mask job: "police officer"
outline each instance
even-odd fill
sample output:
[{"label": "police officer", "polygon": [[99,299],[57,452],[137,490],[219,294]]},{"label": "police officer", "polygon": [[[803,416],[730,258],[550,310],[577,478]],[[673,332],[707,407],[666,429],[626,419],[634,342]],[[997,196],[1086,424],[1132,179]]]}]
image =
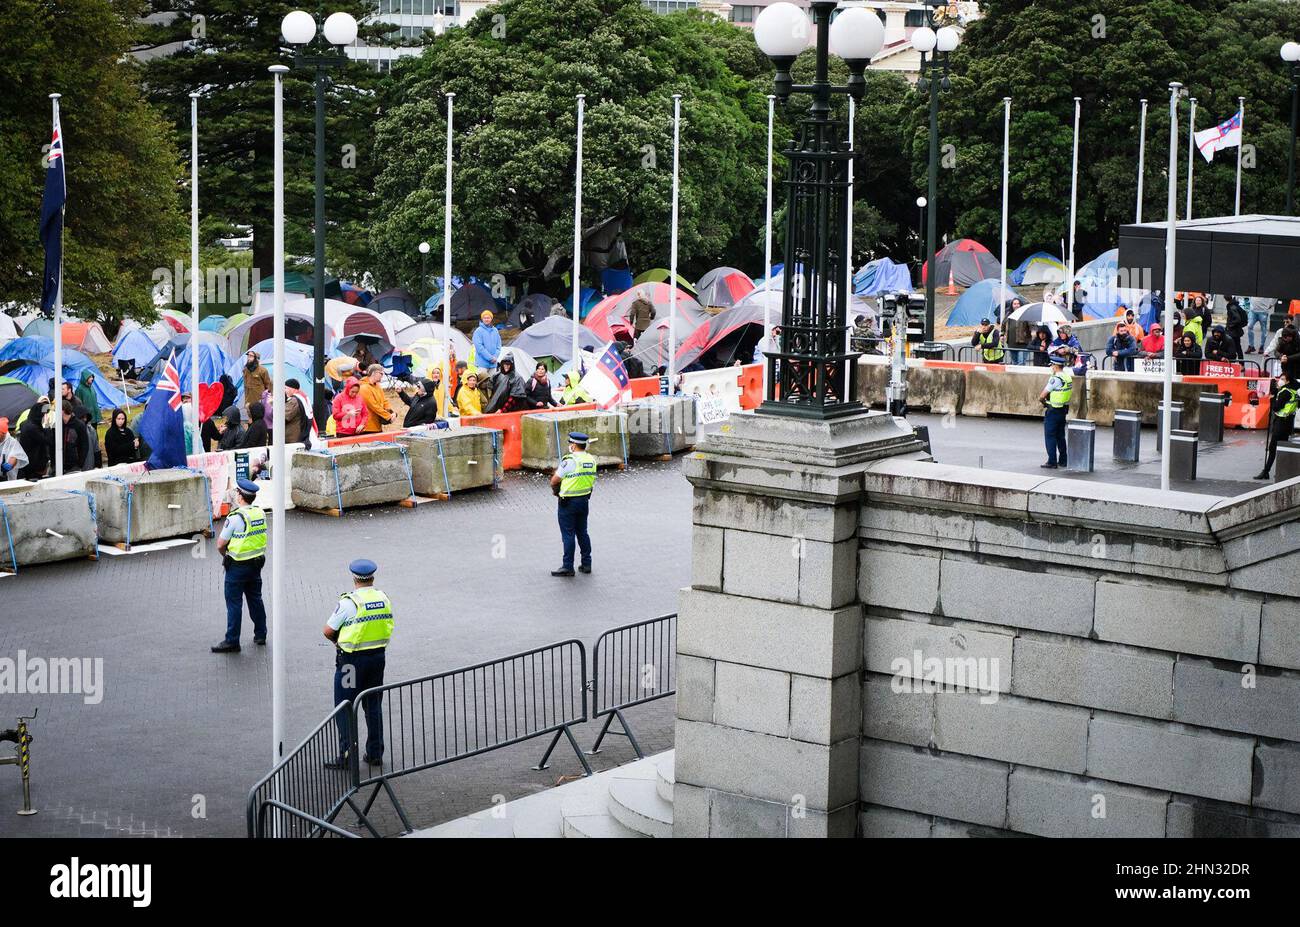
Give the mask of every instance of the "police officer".
[{"label": "police officer", "polygon": [[1296,377],[1289,365],[1283,368],[1281,384],[1272,400],[1271,407],[1272,411],[1267,441],[1267,454],[1264,469],[1254,478],[1267,481],[1274,462],[1278,443],[1289,438],[1294,430],[1295,415],[1300,405],[1300,393],[1297,389]]},{"label": "police officer", "polygon": [[246,479],[238,479],[237,492],[241,504],[228,514],[217,542],[218,551],[222,554],[225,573],[224,592],[227,611],[227,626],[225,639],[210,648],[213,653],[239,652],[243,605],[243,599],[247,599],[249,613],[253,623],[254,643],[265,645],[267,633],[266,613],[263,601],[261,572],[264,566],[268,536],[265,512],[255,504],[258,491],[258,484]]},{"label": "police officer", "polygon": [[[355,589],[341,595],[334,611],[323,629],[323,636],[336,645],[336,670],[334,680],[334,705],[348,702],[365,690],[383,685],[387,646],[391,640],[394,624],[393,608],[389,598],[374,586],[375,562],[358,558],[349,565]],[[382,766],[384,744],[381,710],[382,695],[376,694],[365,698],[363,705],[367,728],[364,762],[372,766]],[[324,765],[331,768],[343,768],[347,760],[351,741],[348,726],[349,713],[343,712],[337,719],[340,742],[339,756]]]},{"label": "police officer", "polygon": [[1048,461],[1041,466],[1047,469],[1056,469],[1060,466],[1065,466],[1067,461],[1066,430],[1066,421],[1071,400],[1074,374],[1066,361],[1060,353],[1049,355],[1052,373],[1039,398],[1044,408],[1044,434]]},{"label": "police officer", "polygon": [[590,496],[597,476],[597,465],[594,457],[585,451],[590,438],[584,433],[572,432],[568,434],[569,450],[551,477],[550,483],[559,498],[558,519],[563,541],[563,563],[560,569],[552,571],[551,576],[574,577],[575,540],[581,552],[580,573],[591,573],[591,544],[587,529]]}]

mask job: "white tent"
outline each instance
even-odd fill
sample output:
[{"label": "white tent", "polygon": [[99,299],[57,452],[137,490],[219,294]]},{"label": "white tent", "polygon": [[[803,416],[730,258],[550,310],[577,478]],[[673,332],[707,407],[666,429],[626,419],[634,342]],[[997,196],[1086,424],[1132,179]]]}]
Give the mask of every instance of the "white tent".
[{"label": "white tent", "polygon": [[7,341],[16,338],[19,334],[17,326],[13,318],[9,315],[0,313],[0,342]]},{"label": "white tent", "polygon": [[398,349],[404,349],[422,340],[429,339],[441,343],[449,337],[454,352],[458,360],[467,360],[472,346],[469,338],[453,327],[448,334],[448,329],[439,322],[422,321],[396,332],[396,342]]},{"label": "white tent", "polygon": [[415,320],[407,313],[397,309],[389,309],[380,313],[381,318],[390,326],[395,333],[399,332],[403,329],[415,324]]}]

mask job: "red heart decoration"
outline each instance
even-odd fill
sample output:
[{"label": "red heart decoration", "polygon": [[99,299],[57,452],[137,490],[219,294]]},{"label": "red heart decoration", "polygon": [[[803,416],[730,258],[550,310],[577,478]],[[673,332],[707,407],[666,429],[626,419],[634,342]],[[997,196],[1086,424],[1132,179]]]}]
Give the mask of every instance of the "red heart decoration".
[{"label": "red heart decoration", "polygon": [[221,383],[201,383],[199,387],[199,409],[200,421],[206,421],[216,413],[220,411],[220,405],[224,395],[224,389]]}]

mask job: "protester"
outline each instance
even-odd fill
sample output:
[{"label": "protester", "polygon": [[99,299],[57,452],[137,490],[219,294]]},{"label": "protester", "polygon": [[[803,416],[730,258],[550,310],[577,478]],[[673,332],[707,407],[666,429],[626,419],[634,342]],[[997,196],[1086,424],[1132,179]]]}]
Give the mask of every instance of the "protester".
[{"label": "protester", "polygon": [[1204,358],[1211,361],[1228,362],[1238,361],[1243,358],[1238,343],[1227,335],[1225,327],[1221,325],[1215,325],[1212,330],[1203,347]]},{"label": "protester", "polygon": [[1183,327],[1183,334],[1192,336],[1195,340],[1198,346],[1202,345],[1204,341],[1204,316],[1200,315],[1193,315],[1189,313],[1189,315]]},{"label": "protester", "polygon": [[[243,447],[247,429],[243,426],[241,412],[237,406],[232,405],[225,410],[223,414],[224,423],[218,426],[221,432],[221,436],[218,445],[218,451],[236,450]],[[254,402],[253,405],[258,407],[260,412],[260,403]]]},{"label": "protester", "polygon": [[500,360],[497,373],[490,379],[489,386],[490,398],[487,408],[488,413],[519,411],[527,407],[525,396],[525,383],[516,371],[513,358],[506,356]]},{"label": "protester", "polygon": [[1247,313],[1246,333],[1248,346],[1245,353],[1257,353],[1255,333],[1257,327],[1259,332],[1258,351],[1262,353],[1268,340],[1270,315],[1269,308],[1274,303],[1272,299],[1257,296],[1253,297],[1246,296],[1241,298],[1241,306]]},{"label": "protester", "polygon": [[573,369],[565,373],[565,383],[562,393],[561,403],[565,405],[572,405],[591,402],[592,398],[588,391],[581,386],[582,375]]},{"label": "protester", "polygon": [[1163,357],[1165,342],[1162,326],[1158,323],[1153,323],[1150,332],[1141,342],[1142,356],[1146,358],[1152,358]]},{"label": "protester", "polygon": [[108,467],[124,463],[131,463],[137,460],[140,440],[128,426],[126,411],[118,407],[112,411],[109,426],[105,433],[104,443]]},{"label": "protester", "polygon": [[1050,329],[1045,325],[1040,325],[1034,330],[1032,339],[1029,343],[1030,357],[1029,363],[1034,366],[1047,367],[1050,361],[1049,355],[1053,339]]},{"label": "protester", "polygon": [[629,309],[629,319],[638,337],[648,328],[655,318],[655,312],[652,302],[639,295],[633,302]]},{"label": "protester", "polygon": [[43,426],[44,415],[49,408],[47,397],[42,396],[38,399],[38,404],[19,418],[18,439],[30,462],[20,470],[20,479],[37,480],[45,477],[51,458],[51,447],[47,440]]},{"label": "protester", "polygon": [[1244,356],[1242,348],[1242,338],[1245,332],[1247,321],[1247,314],[1237,297],[1231,296],[1227,299],[1225,335],[1234,342],[1239,355]]},{"label": "protester", "polygon": [[411,428],[416,426],[436,424],[440,417],[436,392],[436,384],[430,379],[425,378],[412,387],[398,392],[398,396],[408,409],[403,421],[403,428]]},{"label": "protester", "polygon": [[90,441],[84,421],[76,413],[77,409],[65,404],[62,409],[62,425],[60,429],[61,439],[63,443],[63,467],[65,474],[86,469],[85,463],[90,452]]},{"label": "protester", "polygon": [[359,394],[365,404],[367,416],[361,431],[365,433],[378,433],[384,431],[384,426],[392,422],[395,416],[386,396],[380,385],[384,376],[384,369],[378,364],[373,364],[366,370],[366,378],[361,384]]},{"label": "protester", "polygon": [[244,436],[239,446],[244,449],[264,447],[270,443],[270,435],[265,420],[265,413],[263,405],[260,401],[252,404],[249,409],[250,419],[248,424],[244,431]]},{"label": "protester", "polygon": [[366,371],[373,365],[377,363],[377,358],[375,358],[371,350],[371,346],[372,340],[367,336],[356,336],[356,347],[353,356],[357,363],[357,369],[361,371]]},{"label": "protester", "polygon": [[87,367],[80,376],[78,385],[74,391],[74,396],[85,411],[85,419],[93,427],[99,423],[101,413],[95,388],[95,371]]},{"label": "protester", "polygon": [[536,366],[533,376],[525,386],[525,399],[530,408],[544,408],[557,406],[558,404],[553,395],[546,366],[539,362]]},{"label": "protester", "polygon": [[474,330],[472,340],[474,351],[474,360],[476,368],[483,370],[489,370],[496,367],[502,346],[501,336],[493,324],[493,313],[485,309],[481,314],[479,326]]},{"label": "protester", "polygon": [[365,423],[367,414],[364,400],[360,395],[360,381],[355,377],[349,377],[346,381],[343,389],[334,396],[331,410],[334,423],[334,433],[339,436],[349,436],[361,433]]},{"label": "protester", "polygon": [[476,416],[482,414],[482,395],[479,389],[477,372],[471,371],[466,371],[462,385],[457,392],[456,401],[458,411],[461,416]]},{"label": "protester", "polygon": [[1069,360],[1071,356],[1082,354],[1083,350],[1078,338],[1072,334],[1072,326],[1067,323],[1061,323],[1058,328],[1057,334],[1050,344],[1049,353],[1052,357],[1060,356],[1064,359]]},{"label": "protester", "polygon": [[979,327],[971,336],[970,345],[981,347],[980,358],[984,363],[1002,363],[1005,356],[1002,344],[1000,331],[994,327],[990,319],[986,317],[981,319]]},{"label": "protester", "polygon": [[10,433],[9,421],[8,417],[0,417],[0,482],[17,480],[21,469],[27,467],[30,462],[27,454],[20,441]]},{"label": "protester", "polygon": [[[200,435],[203,451],[211,451],[220,441],[221,433],[217,426],[216,414],[202,422]],[[223,410],[236,404],[238,395],[237,390],[229,374],[221,374],[219,381],[222,390],[222,398],[216,409]]]},{"label": "protester", "polygon": [[1176,373],[1183,375],[1198,375],[1200,371],[1200,364],[1202,357],[1202,351],[1193,334],[1185,331],[1175,344],[1173,350],[1176,366]]},{"label": "protester", "polygon": [[255,350],[249,350],[246,355],[243,381],[245,401],[245,406],[250,408],[253,403],[259,402],[263,393],[269,391],[274,387],[270,372],[260,362],[260,355]]},{"label": "protester", "polygon": [[1075,321],[1084,321],[1084,308],[1087,303],[1087,291],[1083,289],[1080,281],[1076,280],[1073,285],[1072,304],[1072,313]]},{"label": "protester", "polygon": [[1106,356],[1112,358],[1114,371],[1132,371],[1134,366],[1133,358],[1139,353],[1139,346],[1124,322],[1116,324],[1112,336],[1108,339],[1106,347]]},{"label": "protester", "polygon": [[1143,328],[1136,318],[1135,311],[1120,304],[1124,310],[1123,315],[1123,325],[1136,343],[1140,343],[1145,336],[1145,332]]},{"label": "protester", "polygon": [[432,394],[436,401],[436,418],[441,419],[447,418],[447,398],[446,391],[443,387],[442,370],[441,366],[433,366],[429,371],[427,379],[433,384]]},{"label": "protester", "polygon": [[1295,376],[1300,376],[1300,351],[1300,335],[1294,325],[1287,324],[1280,331],[1272,348],[1271,354],[1279,361],[1284,372],[1290,370]]}]

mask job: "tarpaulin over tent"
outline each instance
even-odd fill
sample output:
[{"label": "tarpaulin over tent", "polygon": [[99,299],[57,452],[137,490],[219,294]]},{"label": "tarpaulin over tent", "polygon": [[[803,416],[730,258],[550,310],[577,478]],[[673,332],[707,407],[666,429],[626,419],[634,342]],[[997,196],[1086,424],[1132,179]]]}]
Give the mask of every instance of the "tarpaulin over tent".
[{"label": "tarpaulin over tent", "polygon": [[340,281],[340,298],[347,303],[368,308],[375,295],[361,287],[346,281]]},{"label": "tarpaulin over tent", "polygon": [[761,301],[743,302],[714,316],[692,332],[677,351],[675,362],[676,369],[683,369],[698,361],[707,367],[719,367],[728,365],[738,358],[746,362],[752,358],[754,347],[763,335],[763,309]]},{"label": "tarpaulin over tent", "polygon": [[[0,348],[0,373],[22,382],[40,393],[47,393],[53,378],[53,340],[49,338],[25,336],[9,342]],[[109,382],[90,359],[75,349],[64,348],[62,352],[63,378],[75,386],[79,381],[82,372],[88,369],[96,374],[94,384],[98,401],[102,407],[116,407],[125,403],[125,395]]]},{"label": "tarpaulin over tent", "polygon": [[163,349],[156,345],[144,330],[138,329],[127,332],[120,340],[117,345],[113,348],[112,355],[116,362],[130,362],[133,367],[142,368],[150,365],[159,355]]},{"label": "tarpaulin over tent", "polygon": [[402,288],[391,288],[381,292],[374,297],[367,306],[373,310],[380,313],[390,310],[396,310],[401,311],[413,317],[419,310],[419,300],[408,291]]},{"label": "tarpaulin over tent", "polygon": [[1023,304],[1029,301],[1009,287],[1003,288],[999,279],[990,279],[978,282],[961,295],[951,310],[946,323],[951,326],[977,326],[984,317],[1000,322],[1001,307],[1012,299],[1019,298]]},{"label": "tarpaulin over tent", "polygon": [[[1083,308],[1084,316],[1088,318],[1101,318],[1113,315],[1124,294],[1118,286],[1118,249],[1111,249],[1104,252],[1078,270],[1075,277],[1086,292],[1086,301]],[[1055,289],[1064,295],[1073,283],[1067,280]]]},{"label": "tarpaulin over tent", "polygon": [[1047,252],[1039,251],[1029,256],[1016,268],[1010,274],[1008,280],[1013,285],[1026,285],[1064,282],[1067,272],[1066,268],[1059,258]]},{"label": "tarpaulin over tent", "polygon": [[911,292],[912,284],[909,268],[905,265],[896,263],[887,258],[879,258],[868,263],[854,274],[853,280],[854,294],[861,296],[875,296],[886,293]]},{"label": "tarpaulin over tent", "polygon": [[[519,334],[512,343],[520,347],[535,358],[554,357],[564,361],[572,356],[572,338],[573,322],[569,319],[559,316],[549,316],[531,326]],[[586,326],[579,325],[579,350],[588,349],[599,350],[605,342]]]},{"label": "tarpaulin over tent", "polygon": [[[201,383],[216,383],[232,362],[231,356],[226,352],[224,339],[215,333],[200,332],[198,339],[199,378]],[[193,339],[177,353],[173,363],[178,372],[182,391],[192,392],[191,379],[191,353],[194,343]],[[136,397],[136,402],[146,402],[156,387],[158,377],[156,374],[149,386]],[[235,355],[233,362],[243,365],[242,355]]]},{"label": "tarpaulin over tent", "polygon": [[936,286],[945,286],[951,283],[961,286],[970,286],[984,279],[1001,277],[1001,266],[997,259],[981,244],[971,239],[959,239],[946,245],[937,253],[932,261],[927,261],[922,270],[922,283],[927,282],[932,262],[937,269]]},{"label": "tarpaulin over tent", "polygon": [[[665,283],[647,283],[638,285],[622,294],[606,297],[592,309],[583,323],[605,341],[615,340],[616,333],[621,333],[625,340],[632,340],[634,329],[629,319],[632,304],[639,298],[645,298],[652,304],[654,311],[654,320],[669,318],[671,288]],[[684,324],[692,330],[705,322],[708,317],[695,299],[683,292],[679,288],[676,301],[677,323],[679,327]]]},{"label": "tarpaulin over tent", "polygon": [[702,276],[697,283],[698,301],[702,306],[727,308],[732,307],[756,287],[748,276],[735,268],[723,266],[709,271]]}]

